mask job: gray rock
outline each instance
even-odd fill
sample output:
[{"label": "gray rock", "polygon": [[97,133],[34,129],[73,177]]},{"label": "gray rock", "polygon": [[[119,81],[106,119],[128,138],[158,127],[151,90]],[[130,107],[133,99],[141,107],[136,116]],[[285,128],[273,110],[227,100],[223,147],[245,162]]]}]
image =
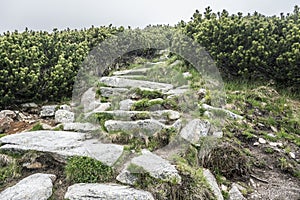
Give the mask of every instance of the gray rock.
[{"label": "gray rock", "polygon": [[0,138],[0,149],[18,151],[22,150],[24,151],[28,150],[32,150],[51,153],[63,161],[69,156],[87,156],[95,159],[100,161],[109,166],[113,165],[119,158],[123,152],[123,146],[114,144],[104,144],[96,140],[86,139],[88,137],[86,134],[78,132],[56,131],[35,131],[31,132],[24,132],[16,134],[10,135]]},{"label": "gray rock", "polygon": [[243,117],[232,112],[228,110],[220,108],[217,108],[206,104],[202,104],[202,108],[207,110],[210,111],[219,111],[223,112],[229,117],[233,119],[243,119]]},{"label": "gray rock", "polygon": [[95,200],[93,199],[106,200],[154,200],[154,199],[151,193],[144,191],[135,189],[128,186],[126,186],[115,184],[108,184],[88,183],[81,183],[70,186],[67,191],[64,198],[66,199],[73,200]]},{"label": "gray rock", "polygon": [[118,88],[104,87],[100,87],[100,90],[101,96],[106,97],[116,96],[120,96],[125,94],[129,92],[130,91],[126,88]]},{"label": "gray rock", "polygon": [[232,187],[229,192],[229,200],[246,200],[246,199],[239,190],[237,185],[236,184],[232,184]]},{"label": "gray rock", "polygon": [[71,111],[71,107],[68,105],[64,104],[60,106],[59,109],[64,110]]},{"label": "gray rock", "polygon": [[132,69],[119,71],[113,72],[114,77],[115,76],[130,75],[145,75],[148,73],[146,72],[150,70],[150,68],[139,68],[137,69]]},{"label": "gray rock", "polygon": [[175,96],[178,96],[182,95],[188,91],[188,88],[184,88],[180,87],[178,88],[177,88],[170,90],[164,94]]},{"label": "gray rock", "polygon": [[101,127],[90,123],[82,123],[76,122],[74,123],[63,123],[63,130],[67,131],[71,131],[86,132],[94,131],[99,129]]},{"label": "gray rock", "polygon": [[130,99],[128,99],[120,101],[120,110],[122,110],[129,111],[131,107],[136,101],[134,101]]},{"label": "gray rock", "polygon": [[221,131],[216,131],[214,132],[213,132],[212,136],[216,137],[217,138],[222,138],[223,136],[223,132]]},{"label": "gray rock", "polygon": [[13,119],[7,116],[6,117],[0,118],[0,131],[1,133],[10,128],[11,126],[10,124],[14,121]]},{"label": "gray rock", "polygon": [[86,92],[85,91],[81,97],[81,105],[83,106],[84,112],[86,112],[90,110],[91,110],[91,103],[94,103],[96,99],[96,94],[95,89],[96,88],[93,87],[89,88]]},{"label": "gray rock", "polygon": [[16,116],[16,112],[11,110],[3,110],[1,111],[0,112],[0,119],[2,119],[6,117],[8,117],[12,119],[14,119]]},{"label": "gray rock", "polygon": [[199,119],[195,119],[191,121],[181,130],[180,135],[181,137],[190,142],[195,144],[196,142],[197,144],[201,137],[203,137],[207,136],[210,128],[210,124],[208,121],[204,121]]},{"label": "gray rock", "polygon": [[105,122],[105,127],[109,132],[118,131],[123,131],[135,133],[141,133],[150,136],[163,129],[164,127],[165,129],[165,125],[155,120],[149,119],[145,120],[131,121],[125,121],[109,120]]},{"label": "gray rock", "polygon": [[47,106],[42,106],[40,114],[40,117],[54,117],[57,106],[58,105],[45,105]]},{"label": "gray rock", "polygon": [[126,166],[120,173],[116,178],[116,180],[117,180],[121,183],[129,185],[133,185],[132,186],[138,181],[138,178],[133,174],[129,171],[127,169],[128,165],[126,165]]},{"label": "gray rock", "polygon": [[38,173],[29,176],[23,179],[15,185],[6,189],[0,193],[0,199],[3,200],[47,200],[52,194],[52,189],[54,180],[55,181],[56,177],[55,175],[49,174],[44,174]]},{"label": "gray rock", "polygon": [[89,112],[85,113],[85,118],[86,118],[95,113],[97,113],[105,111],[111,107],[111,103],[107,102],[108,103],[100,103],[100,105],[95,109]]},{"label": "gray rock", "polygon": [[35,103],[31,102],[32,103],[27,103],[21,104],[21,107],[24,108],[28,109],[31,108],[36,108],[39,106]]},{"label": "gray rock", "polygon": [[173,85],[164,83],[153,82],[149,81],[135,80],[122,78],[112,77],[102,77],[100,80],[100,82],[104,83],[111,87],[124,87],[141,88],[139,87],[153,89],[163,91],[161,92],[165,92],[173,88]]},{"label": "gray rock", "polygon": [[217,199],[218,200],[223,200],[223,197],[220,189],[219,188],[215,178],[213,174],[207,169],[203,169],[203,174],[211,188],[213,192]]},{"label": "gray rock", "polygon": [[179,112],[171,110],[157,110],[159,111],[154,111],[150,113],[151,117],[152,117],[157,120],[167,120],[165,121],[171,120],[175,120],[179,119],[181,115],[180,114]]},{"label": "gray rock", "polygon": [[[181,183],[181,178],[177,170],[174,165],[171,165],[170,162],[151,152],[145,149],[142,150],[142,155],[135,157],[131,160],[129,165],[134,165],[140,167],[147,172],[153,177],[160,180],[173,182],[177,183]],[[139,173],[139,171],[137,172],[128,170],[133,173]],[[133,170],[135,169],[130,169]]]},{"label": "gray rock", "polygon": [[55,121],[58,123],[64,123],[73,122],[75,119],[75,114],[72,112],[65,110],[57,110],[55,113]]}]

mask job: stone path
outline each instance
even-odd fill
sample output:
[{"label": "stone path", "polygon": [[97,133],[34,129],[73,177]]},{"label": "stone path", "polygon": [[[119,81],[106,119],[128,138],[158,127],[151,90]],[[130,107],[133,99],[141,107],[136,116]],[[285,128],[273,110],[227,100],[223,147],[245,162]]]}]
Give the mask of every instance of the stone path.
[{"label": "stone path", "polygon": [[[0,138],[0,149],[7,151],[26,151],[31,150],[50,153],[61,161],[72,156],[87,156],[100,161],[106,165],[115,168],[117,162],[120,169],[115,181],[129,186],[110,183],[81,183],[70,186],[64,197],[71,200],[80,199],[129,199],[150,200],[154,199],[151,193],[133,188],[137,178],[132,166],[142,170],[153,178],[165,182],[172,182],[172,184],[181,184],[182,178],[176,168],[168,158],[162,158],[156,151],[150,152],[147,148],[147,144],[163,131],[169,131],[175,128],[177,136],[195,145],[202,138],[214,134],[210,132],[210,122],[199,119],[183,119],[187,122],[182,123],[184,114],[179,110],[175,110],[167,104],[151,107],[141,111],[132,109],[135,104],[143,98],[134,93],[134,88],[139,88],[145,95],[158,90],[164,98],[158,102],[164,102],[177,96],[182,96],[189,90],[189,86],[185,85],[177,87],[169,83],[144,80],[134,80],[135,77],[147,77],[147,73],[151,71],[151,67],[141,68],[114,72],[113,76],[100,78],[101,87],[88,89],[83,95],[81,101],[81,113],[87,121],[75,122],[75,118],[71,108],[67,106],[44,106],[41,111],[41,117],[52,117],[59,123],[63,125],[63,131],[48,130],[18,133]],[[6,189],[0,193],[0,199],[48,199],[51,195],[55,175],[43,174],[34,174],[22,180],[14,186]],[[92,137],[93,133],[109,137],[119,132],[124,132],[135,137],[139,135],[139,141],[145,140],[146,145],[140,151],[132,150],[130,159],[125,159],[124,154],[126,144],[105,143]],[[212,174],[206,171],[208,181],[219,200],[223,198]],[[237,118],[241,117],[230,112],[225,111],[230,117]],[[122,97],[116,103],[110,100],[117,96]],[[204,108],[210,111],[216,109],[204,104]],[[98,124],[88,122],[94,117]],[[151,65],[159,66],[165,64],[165,62]],[[185,72],[183,76],[187,78],[191,76]],[[95,95],[98,89],[100,96]],[[148,104],[152,103],[150,97]],[[107,102],[102,101],[105,97]]]}]

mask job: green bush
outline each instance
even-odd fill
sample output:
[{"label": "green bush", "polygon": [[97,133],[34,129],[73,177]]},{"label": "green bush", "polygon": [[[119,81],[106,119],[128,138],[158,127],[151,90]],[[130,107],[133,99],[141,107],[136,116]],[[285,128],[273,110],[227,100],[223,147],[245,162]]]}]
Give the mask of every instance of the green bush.
[{"label": "green bush", "polygon": [[83,30],[69,30],[59,31],[55,29],[51,33],[40,31],[29,31],[26,29],[23,33],[16,32],[7,32],[0,36],[0,108],[10,105],[28,101],[58,101],[65,98],[70,98],[72,93],[74,81],[80,66],[90,50],[100,42],[111,35],[116,33],[121,30],[113,27],[101,27],[97,28],[93,27],[92,28]]},{"label": "green bush", "polygon": [[215,13],[208,7],[203,14],[196,10],[191,21],[187,23],[182,22],[177,26],[182,27],[185,34],[191,37],[201,44],[210,54],[216,62],[224,77],[231,79],[236,78],[252,80],[273,80],[279,86],[284,87],[288,86],[296,90],[300,89],[300,33],[300,16],[299,7],[295,5],[294,12],[288,15],[284,15],[268,17],[256,12],[243,16],[242,13],[231,15],[225,10]]}]

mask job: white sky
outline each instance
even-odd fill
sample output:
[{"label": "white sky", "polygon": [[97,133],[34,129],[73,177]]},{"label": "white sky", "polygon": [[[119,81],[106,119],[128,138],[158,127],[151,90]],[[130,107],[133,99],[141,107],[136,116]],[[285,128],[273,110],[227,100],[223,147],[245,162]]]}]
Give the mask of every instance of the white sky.
[{"label": "white sky", "polygon": [[113,24],[115,26],[119,26],[144,27],[150,24],[168,24],[173,25],[177,23],[181,20],[188,21],[197,8],[202,13],[208,5],[216,12],[225,9],[231,13],[243,12],[245,14],[257,11],[266,15],[278,15],[282,12],[292,12],[295,5],[300,5],[300,0],[208,0],[118,0],[28,0],[0,0],[0,33],[8,30],[12,31],[16,29],[22,31],[27,27],[34,30],[52,30],[53,28],[64,29],[68,27],[72,29],[76,28],[79,29],[93,25],[97,26]]}]

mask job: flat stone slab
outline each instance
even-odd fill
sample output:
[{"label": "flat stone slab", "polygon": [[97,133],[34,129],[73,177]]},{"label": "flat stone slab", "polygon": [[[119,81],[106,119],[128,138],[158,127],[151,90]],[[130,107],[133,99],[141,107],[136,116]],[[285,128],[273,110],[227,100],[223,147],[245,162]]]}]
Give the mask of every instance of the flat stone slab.
[{"label": "flat stone slab", "polygon": [[[142,150],[142,155],[133,158],[128,166],[133,165],[140,167],[147,172],[154,178],[159,179],[165,181],[170,181],[174,183],[174,180],[177,184],[181,183],[181,178],[177,170],[174,165],[173,165],[168,161],[153,153],[145,149]],[[127,170],[133,173],[142,173],[139,171],[135,172],[131,167],[131,169],[127,168]]]},{"label": "flat stone slab", "polygon": [[104,123],[105,127],[108,131],[109,132],[119,131],[123,131],[135,133],[141,133],[150,136],[161,130],[166,127],[166,126],[158,121],[150,119],[145,119],[147,120],[128,121],[109,120]]},{"label": "flat stone slab", "polygon": [[128,75],[146,75],[147,73],[151,68],[140,68],[136,69],[132,69],[119,71],[113,72],[114,77],[115,76]]},{"label": "flat stone slab", "polygon": [[95,199],[104,200],[154,200],[154,199],[151,193],[142,190],[138,190],[130,187],[116,184],[105,184],[89,183],[91,184],[85,183],[81,183],[70,186],[67,191],[64,198],[66,199],[73,200],[97,200]]},{"label": "flat stone slab", "polygon": [[63,130],[68,131],[84,132],[88,132],[97,130],[101,127],[99,126],[97,126],[91,123],[83,123],[76,122],[72,123],[63,123]]},{"label": "flat stone slab", "polygon": [[44,174],[38,173],[29,176],[23,179],[15,185],[6,189],[0,193],[0,199],[3,200],[46,200],[51,197],[52,193],[53,183],[55,181],[56,177],[55,175],[49,174]]},{"label": "flat stone slab", "polygon": [[170,90],[164,94],[178,96],[182,95],[188,91],[190,90],[188,88],[184,88],[178,87],[180,88],[177,88]]},{"label": "flat stone slab", "polygon": [[101,96],[106,97],[116,96],[123,95],[129,92],[129,89],[125,88],[122,88],[118,87],[120,88],[104,87],[100,87],[100,90]]},{"label": "flat stone slab", "polygon": [[187,123],[185,127],[181,130],[180,135],[183,138],[188,141],[192,143],[196,143],[201,139],[199,138],[203,137],[207,136],[210,128],[210,124],[208,121],[204,121],[199,119],[194,119]]},{"label": "flat stone slab", "polygon": [[104,144],[96,140],[86,140],[87,136],[86,134],[78,132],[56,131],[34,131],[32,132],[26,132],[10,135],[0,138],[1,149],[8,150],[36,150],[36,151],[53,153],[60,156],[63,160],[64,159],[69,156],[87,156],[95,159],[100,161],[109,166],[112,166],[119,158],[123,152],[123,146],[114,144]]},{"label": "flat stone slab", "polygon": [[140,87],[144,88],[148,88],[158,90],[165,92],[173,88],[173,85],[164,83],[162,83],[147,81],[137,80],[129,79],[114,77],[102,77],[99,81],[111,87],[119,87],[123,88],[125,87],[140,88]]}]

